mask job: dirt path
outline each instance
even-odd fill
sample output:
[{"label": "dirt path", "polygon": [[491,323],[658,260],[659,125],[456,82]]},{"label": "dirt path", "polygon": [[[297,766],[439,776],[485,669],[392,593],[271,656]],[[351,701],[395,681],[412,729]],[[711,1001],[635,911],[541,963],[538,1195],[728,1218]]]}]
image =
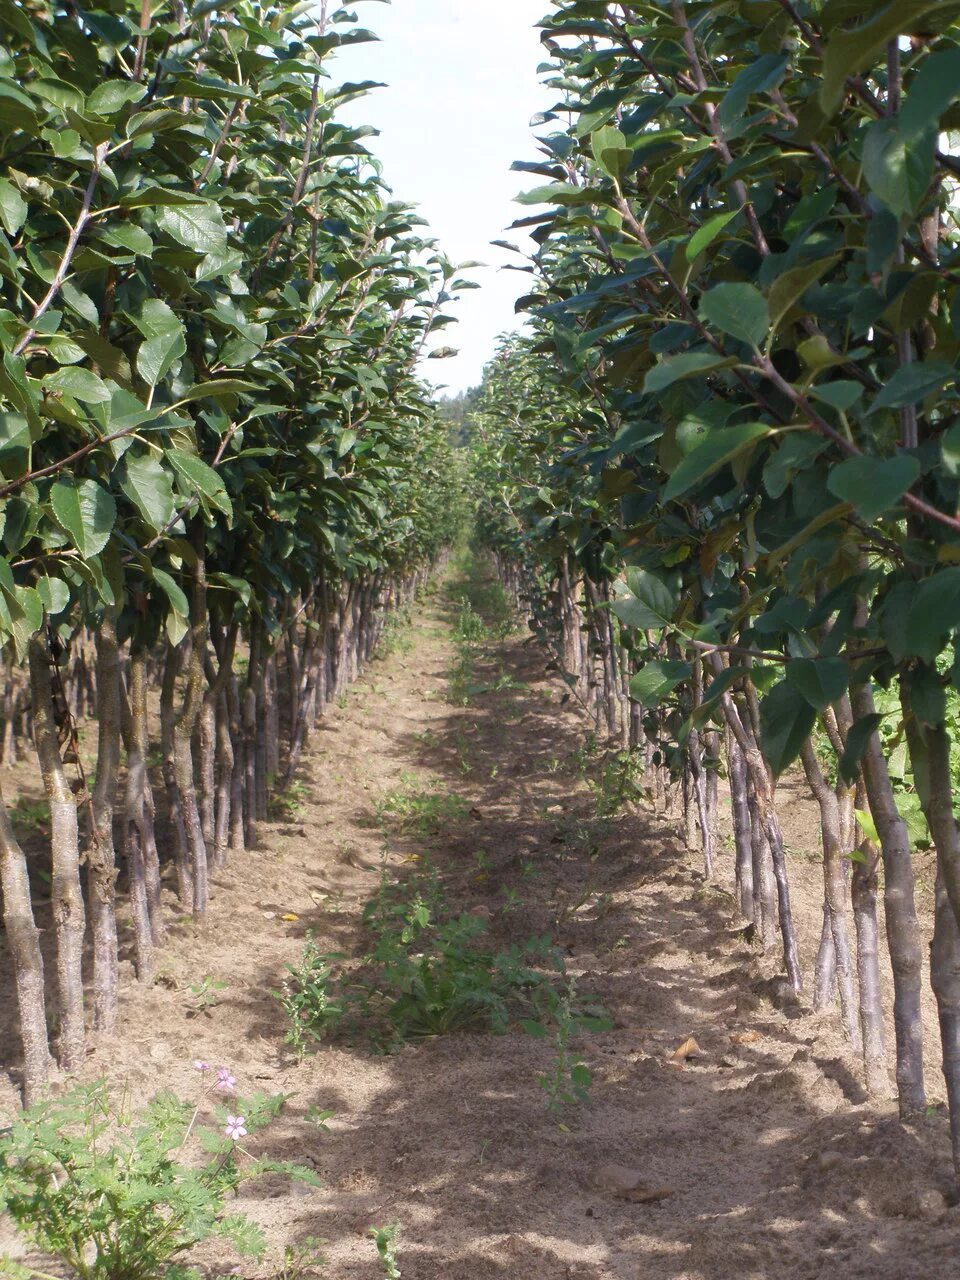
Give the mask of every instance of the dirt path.
[{"label": "dirt path", "polygon": [[[324,1188],[295,1190],[283,1179],[266,1180],[237,1206],[264,1224],[274,1245],[323,1236],[330,1280],[373,1280],[381,1274],[366,1232],[371,1224],[401,1223],[399,1259],[405,1280],[638,1280],[923,1279],[956,1274],[960,1263],[960,1211],[946,1208],[947,1149],[940,1115],[907,1133],[890,1109],[865,1105],[832,1021],[775,1009],[776,985],[730,923],[730,896],[705,885],[667,826],[636,813],[601,819],[582,763],[585,725],[545,671],[543,655],[517,635],[489,647],[470,675],[468,706],[450,702],[451,608],[439,595],[419,610],[402,644],[372,669],[315,736],[305,765],[301,812],[263,829],[262,846],[221,876],[209,924],[200,932],[187,920],[175,925],[159,985],[146,994],[125,983],[125,1037],[98,1048],[88,1072],[129,1080],[140,1097],[162,1085],[189,1094],[197,1056],[231,1065],[243,1090],[283,1091],[292,1096],[283,1121],[271,1132],[271,1154],[314,1165]],[[419,791],[447,797],[432,833],[402,832],[387,815],[388,871],[401,878],[429,858],[451,899],[488,920],[492,948],[552,932],[582,995],[602,1001],[615,1026],[578,1042],[595,1075],[588,1102],[551,1114],[538,1078],[555,1060],[551,1043],[516,1031],[505,1035],[453,1034],[381,1056],[344,1045],[325,1047],[299,1064],[284,1045],[285,1018],[273,994],[311,929],[323,947],[355,955],[365,947],[359,912],[379,884],[384,831],[377,819],[378,801]],[[617,1198],[609,1165],[624,1166],[664,1198],[646,1203]],[[198,1013],[188,987],[206,977],[221,984],[214,1007]],[[701,1053],[679,1068],[667,1059],[692,1034]],[[335,1112],[325,1135],[306,1119],[313,1107]],[[227,1270],[210,1257],[210,1277]]]}]

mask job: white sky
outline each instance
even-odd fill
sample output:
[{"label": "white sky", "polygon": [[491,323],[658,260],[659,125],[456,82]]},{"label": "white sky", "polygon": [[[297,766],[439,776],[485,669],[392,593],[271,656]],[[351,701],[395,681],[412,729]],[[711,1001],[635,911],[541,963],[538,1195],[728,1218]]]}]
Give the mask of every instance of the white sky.
[{"label": "white sky", "polygon": [[496,268],[519,258],[489,244],[498,237],[531,247],[523,233],[505,233],[507,225],[533,211],[512,202],[515,194],[540,180],[510,170],[511,161],[538,159],[530,118],[550,103],[535,70],[546,57],[534,25],[551,8],[547,0],[393,0],[393,4],[362,3],[358,21],[378,33],[381,42],[348,47],[339,52],[329,71],[336,82],[372,80],[388,84],[339,112],[350,123],[369,123],[381,132],[368,146],[384,163],[384,177],[398,198],[416,204],[448,256],[456,262],[478,260],[488,268],[468,273],[484,287],[463,293],[455,310],[460,322],[440,332],[436,344],[459,348],[458,358],[424,362],[423,373],[432,382],[459,391],[478,383],[484,364],[491,358],[497,334],[516,325],[513,301],[529,291],[530,276]]}]

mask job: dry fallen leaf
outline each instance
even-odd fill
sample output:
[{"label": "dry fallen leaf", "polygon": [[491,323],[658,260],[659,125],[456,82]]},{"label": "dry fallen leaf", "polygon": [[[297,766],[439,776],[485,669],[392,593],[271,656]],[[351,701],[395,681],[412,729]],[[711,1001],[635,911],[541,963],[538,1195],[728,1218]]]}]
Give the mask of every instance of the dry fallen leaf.
[{"label": "dry fallen leaf", "polygon": [[652,1203],[661,1201],[674,1194],[674,1189],[667,1187],[653,1187],[642,1185],[625,1192],[621,1198],[633,1203]]},{"label": "dry fallen leaf", "polygon": [[296,922],[299,920],[299,916],[293,913],[288,912],[281,915],[281,920],[288,922]]},{"label": "dry fallen leaf", "polygon": [[691,1058],[699,1055],[701,1051],[696,1039],[691,1036],[686,1039],[674,1052],[668,1060],[671,1065],[682,1067]]},{"label": "dry fallen leaf", "polygon": [[763,1039],[762,1034],[756,1031],[748,1031],[744,1032],[736,1033],[731,1034],[729,1038],[732,1043],[739,1045],[757,1043]]}]

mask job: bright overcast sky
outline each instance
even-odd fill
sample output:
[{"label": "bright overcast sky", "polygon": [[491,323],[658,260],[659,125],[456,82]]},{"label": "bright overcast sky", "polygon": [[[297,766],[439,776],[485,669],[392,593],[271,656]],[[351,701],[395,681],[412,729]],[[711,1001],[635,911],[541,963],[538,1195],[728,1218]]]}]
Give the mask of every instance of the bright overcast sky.
[{"label": "bright overcast sky", "polygon": [[521,259],[489,244],[498,237],[530,245],[503,230],[531,210],[512,203],[517,192],[536,183],[527,175],[509,171],[512,160],[537,158],[530,118],[549,104],[535,72],[544,55],[535,24],[551,7],[547,0],[394,0],[393,4],[364,3],[359,12],[360,23],[376,31],[381,42],[348,47],[339,53],[330,73],[340,81],[375,80],[387,84],[340,113],[352,123],[369,123],[381,132],[369,145],[384,163],[384,177],[398,198],[417,204],[446,253],[456,262],[475,260],[488,264],[487,269],[470,273],[483,289],[464,292],[456,309],[460,323],[445,330],[437,342],[460,350],[457,358],[425,363],[424,374],[455,392],[477,384],[499,333],[515,326],[514,299],[528,291],[529,276],[496,268]]}]

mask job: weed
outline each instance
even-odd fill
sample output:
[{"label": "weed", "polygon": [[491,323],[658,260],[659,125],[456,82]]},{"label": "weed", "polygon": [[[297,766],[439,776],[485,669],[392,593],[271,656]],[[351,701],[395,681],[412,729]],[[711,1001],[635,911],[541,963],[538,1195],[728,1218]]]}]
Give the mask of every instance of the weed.
[{"label": "weed", "polygon": [[[546,1094],[548,1109],[557,1113],[569,1105],[586,1102],[594,1078],[581,1056],[572,1046],[574,1039],[585,1031],[598,1032],[611,1030],[612,1023],[602,1011],[591,1009],[579,1009],[575,1002],[575,984],[571,979],[565,992],[558,996],[554,992],[548,1018],[553,1022],[553,1038],[555,1057],[550,1069],[538,1076],[538,1082]],[[524,1029],[539,1038],[547,1036],[546,1017],[539,1021],[524,1021]]]},{"label": "weed", "polygon": [[50,812],[48,802],[41,800],[31,800],[25,797],[20,797],[14,805],[10,807],[10,817],[15,828],[26,832],[39,834],[45,836],[49,834],[50,828]]},{"label": "weed", "polygon": [[369,1228],[368,1234],[375,1244],[385,1280],[400,1280],[402,1274],[396,1258],[396,1239],[399,1233],[399,1225],[395,1224],[390,1226]]},{"label": "weed", "polygon": [[400,786],[387,793],[376,805],[377,821],[383,826],[388,815],[393,819],[400,833],[413,832],[421,836],[434,835],[450,824],[464,819],[467,812],[467,805],[461,797],[439,790],[430,790],[419,785],[414,775],[402,775]]},{"label": "weed", "polygon": [[540,963],[561,972],[562,963],[547,939],[534,939],[499,953],[483,947],[484,921],[468,913],[450,914],[435,874],[427,874],[411,885],[391,885],[384,878],[377,894],[366,907],[363,919],[374,940],[371,950],[356,967],[335,976],[330,962],[342,957],[320,955],[313,940],[309,940],[300,964],[289,969],[281,999],[292,1025],[286,1039],[302,1053],[309,1042],[324,1039],[343,1027],[356,1037],[363,1036],[376,1049],[389,1052],[408,1042],[476,1026],[502,1034],[515,1016],[531,1010],[538,990],[551,985],[549,976],[533,966]]},{"label": "weed", "polygon": [[[265,1248],[260,1228],[239,1214],[226,1215],[226,1205],[241,1183],[265,1171],[282,1172],[317,1186],[315,1175],[292,1164],[251,1157],[240,1141],[274,1121],[285,1101],[284,1095],[260,1095],[224,1106],[207,1107],[212,1089],[230,1094],[236,1084],[227,1067],[213,1073],[206,1063],[195,1063],[203,1082],[199,1101],[193,1105],[166,1093],[158,1096],[136,1117],[125,1096],[116,1104],[105,1081],[76,1088],[58,1098],[46,1100],[15,1117],[8,1135],[0,1140],[0,1211],[6,1211],[30,1242],[84,1280],[183,1280],[190,1274],[173,1261],[187,1249],[211,1237],[227,1238],[239,1253],[259,1257]],[[41,1275],[29,1267],[12,1272],[4,1259],[5,1275]],[[200,1123],[201,1115],[209,1111],[216,1126]],[[182,1158],[191,1146],[189,1163]]]},{"label": "weed", "polygon": [[188,1016],[195,1017],[202,1013],[207,1013],[219,1003],[219,992],[228,989],[229,983],[215,980],[209,975],[204,975],[199,982],[188,985],[188,990],[191,1000],[191,1007],[188,1011]]},{"label": "weed", "polygon": [[343,1015],[343,1005],[330,993],[333,974],[330,961],[339,957],[321,952],[312,935],[307,940],[299,964],[287,966],[287,977],[283,980],[280,1002],[291,1024],[284,1039],[302,1058],[309,1044],[321,1042],[339,1023]]},{"label": "weed", "polygon": [[304,816],[306,803],[309,797],[309,790],[306,784],[294,778],[284,790],[276,791],[271,788],[268,803],[268,816],[273,822],[294,821]]}]

